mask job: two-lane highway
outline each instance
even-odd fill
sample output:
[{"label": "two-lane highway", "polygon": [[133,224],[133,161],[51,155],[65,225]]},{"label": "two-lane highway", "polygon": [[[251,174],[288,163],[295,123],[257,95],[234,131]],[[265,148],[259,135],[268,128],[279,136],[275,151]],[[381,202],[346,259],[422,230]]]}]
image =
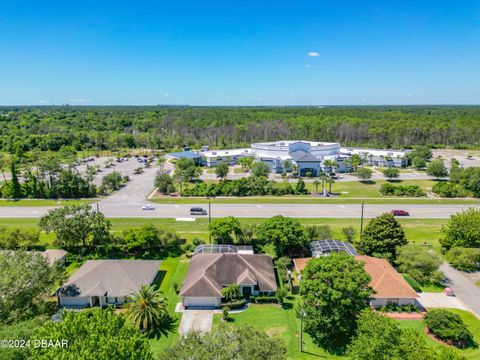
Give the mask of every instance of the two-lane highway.
[{"label": "two-lane highway", "polygon": [[[359,218],[361,214],[361,204],[211,204],[211,217],[218,217],[232,216],[246,218],[266,218],[278,215],[300,218]],[[141,210],[141,206],[150,202],[133,202],[100,201],[99,208],[108,218],[167,218],[190,217],[189,209],[193,206],[208,209],[208,204],[155,204],[156,210]],[[365,205],[364,212],[364,218],[371,218],[398,208],[408,211],[411,218],[447,218],[460,211],[468,209],[470,205],[429,205],[425,204],[419,205],[375,205]],[[50,207],[0,207],[0,218],[37,218],[45,214]],[[91,206],[96,208],[96,203]]]}]

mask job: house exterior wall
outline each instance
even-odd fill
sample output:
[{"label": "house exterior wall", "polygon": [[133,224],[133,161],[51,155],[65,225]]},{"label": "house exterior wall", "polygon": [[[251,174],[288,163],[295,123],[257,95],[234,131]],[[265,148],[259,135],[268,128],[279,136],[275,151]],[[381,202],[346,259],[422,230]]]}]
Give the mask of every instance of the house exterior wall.
[{"label": "house exterior wall", "polygon": [[70,307],[85,307],[90,306],[90,297],[85,297],[77,296],[73,297],[65,296],[58,296],[59,305],[61,306]]},{"label": "house exterior wall", "polygon": [[385,306],[389,304],[402,305],[416,305],[416,299],[414,298],[374,298],[370,300],[370,305],[375,308]]},{"label": "house exterior wall", "polygon": [[[69,307],[87,307],[91,306],[91,296],[76,296],[72,297],[64,296],[59,296],[58,298],[60,306]],[[101,307],[109,305],[120,305],[125,302],[124,297],[113,297],[99,296],[99,306]]]}]

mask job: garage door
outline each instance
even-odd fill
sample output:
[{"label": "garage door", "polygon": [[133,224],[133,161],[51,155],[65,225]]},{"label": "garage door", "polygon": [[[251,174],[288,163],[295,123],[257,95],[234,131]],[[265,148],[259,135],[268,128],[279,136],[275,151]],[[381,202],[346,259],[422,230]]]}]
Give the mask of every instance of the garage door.
[{"label": "garage door", "polygon": [[220,298],[202,297],[189,297],[184,299],[184,306],[189,307],[216,307],[220,306],[220,302],[221,300]]}]

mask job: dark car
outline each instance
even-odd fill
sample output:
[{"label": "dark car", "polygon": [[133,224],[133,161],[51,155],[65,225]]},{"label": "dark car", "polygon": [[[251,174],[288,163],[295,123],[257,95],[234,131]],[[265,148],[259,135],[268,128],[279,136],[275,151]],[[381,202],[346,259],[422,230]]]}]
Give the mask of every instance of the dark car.
[{"label": "dark car", "polygon": [[207,211],[204,209],[200,207],[192,207],[190,210],[190,215],[207,215]]},{"label": "dark car", "polygon": [[397,210],[391,210],[391,214],[394,216],[407,216],[411,215],[407,211],[403,210],[395,209]]}]

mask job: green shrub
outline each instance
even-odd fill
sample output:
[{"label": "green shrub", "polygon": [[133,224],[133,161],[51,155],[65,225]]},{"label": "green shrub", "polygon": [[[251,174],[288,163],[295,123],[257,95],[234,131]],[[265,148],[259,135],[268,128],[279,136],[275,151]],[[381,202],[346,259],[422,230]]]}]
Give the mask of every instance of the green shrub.
[{"label": "green shrub", "polygon": [[402,305],[391,304],[384,306],[380,307],[379,311],[387,313],[392,312],[400,312],[415,313],[421,311],[414,305],[409,304],[405,305]]},{"label": "green shrub", "polygon": [[470,196],[470,193],[464,189],[461,185],[450,182],[442,181],[434,184],[432,188],[432,191],[439,196],[445,198],[466,197]]},{"label": "green shrub", "polygon": [[457,347],[464,348],[474,344],[474,342],[472,333],[468,329],[459,315],[446,310],[436,309],[428,312],[424,319],[426,325],[433,334],[444,341]]},{"label": "green shrub", "polygon": [[278,300],[276,296],[270,295],[272,296],[254,296],[250,298],[250,302],[260,304],[265,303],[278,303]]},{"label": "green shrub", "polygon": [[229,311],[231,310],[230,307],[228,307],[224,306],[223,308],[222,306],[222,317],[223,321],[227,322],[228,321],[230,320]]},{"label": "green shrub", "polygon": [[395,185],[388,183],[384,183],[380,189],[380,193],[385,196],[400,196],[417,197],[426,196],[425,192],[424,192],[420,186],[416,185]]},{"label": "green shrub", "polygon": [[446,254],[446,259],[451,265],[457,269],[465,271],[475,271],[480,270],[480,249],[476,248],[472,248],[452,247]]},{"label": "green shrub", "polygon": [[222,308],[228,307],[231,311],[232,310],[240,309],[244,307],[246,302],[245,299],[241,299],[235,301],[222,303]]},{"label": "green shrub", "polygon": [[421,288],[419,283],[417,281],[407,274],[403,274],[403,277],[412,288],[417,292],[421,292]]}]

